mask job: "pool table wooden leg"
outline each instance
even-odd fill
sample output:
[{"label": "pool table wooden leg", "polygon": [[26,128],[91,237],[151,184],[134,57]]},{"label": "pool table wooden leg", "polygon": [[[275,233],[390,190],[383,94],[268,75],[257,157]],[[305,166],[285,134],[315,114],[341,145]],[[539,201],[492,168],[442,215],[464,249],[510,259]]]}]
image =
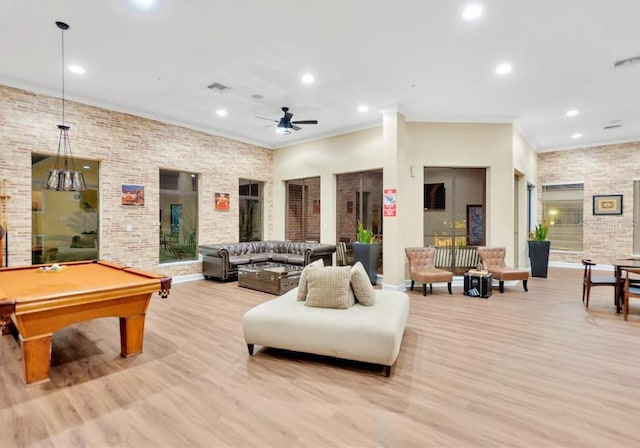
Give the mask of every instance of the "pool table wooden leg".
[{"label": "pool table wooden leg", "polygon": [[145,314],[140,314],[142,315],[127,317],[119,317],[120,324],[121,356],[128,357],[142,352],[143,344],[144,328]]},{"label": "pool table wooden leg", "polygon": [[29,384],[49,379],[50,366],[51,362],[52,334],[40,337],[28,339],[21,339],[23,356],[24,374],[25,382]]}]

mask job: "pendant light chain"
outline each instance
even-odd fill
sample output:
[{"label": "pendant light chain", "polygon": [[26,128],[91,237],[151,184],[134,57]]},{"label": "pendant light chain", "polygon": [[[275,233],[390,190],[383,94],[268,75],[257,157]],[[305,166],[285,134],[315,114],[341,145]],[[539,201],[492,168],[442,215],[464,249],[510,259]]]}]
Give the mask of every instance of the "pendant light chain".
[{"label": "pendant light chain", "polygon": [[61,31],[62,53],[62,125],[65,126],[65,75],[64,77],[65,69],[65,63],[64,40],[64,34],[65,28],[60,27]]},{"label": "pendant light chain", "polygon": [[[46,189],[57,191],[81,191],[86,189],[86,183],[82,172],[76,171],[72,153],[70,141],[68,133],[70,127],[65,124],[65,62],[64,39],[64,31],[69,29],[69,25],[63,22],[56,22],[56,26],[61,30],[62,58],[62,124],[58,125],[60,133],[55,168],[49,170],[45,186]],[[63,165],[59,164],[62,156]]]}]

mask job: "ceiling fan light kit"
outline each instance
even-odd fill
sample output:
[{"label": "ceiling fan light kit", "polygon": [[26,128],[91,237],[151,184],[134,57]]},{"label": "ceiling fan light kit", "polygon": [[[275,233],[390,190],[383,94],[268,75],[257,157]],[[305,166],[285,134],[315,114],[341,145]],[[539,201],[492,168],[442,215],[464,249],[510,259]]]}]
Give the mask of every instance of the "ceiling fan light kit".
[{"label": "ceiling fan light kit", "polygon": [[292,130],[296,130],[297,131],[301,129],[298,125],[318,124],[318,120],[307,120],[291,121],[293,114],[289,112],[289,107],[282,107],[281,109],[284,114],[279,120],[275,120],[263,117],[255,117],[258,118],[263,119],[277,123],[276,126],[276,131],[277,133],[286,135],[291,134]]}]

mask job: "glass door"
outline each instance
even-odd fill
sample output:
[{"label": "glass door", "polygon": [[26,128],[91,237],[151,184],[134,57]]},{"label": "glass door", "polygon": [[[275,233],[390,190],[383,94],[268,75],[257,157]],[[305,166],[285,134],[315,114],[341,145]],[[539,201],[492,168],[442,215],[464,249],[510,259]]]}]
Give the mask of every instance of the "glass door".
[{"label": "glass door", "polygon": [[449,270],[459,275],[476,266],[478,259],[476,248],[485,244],[486,233],[485,198],[486,168],[436,168],[424,167],[424,246],[435,246],[437,250],[435,263],[437,267]]},{"label": "glass door", "polygon": [[[376,242],[383,243],[382,187],[383,183],[383,170],[377,170],[369,171],[340,174],[336,175],[336,190],[337,194],[336,201],[336,229],[337,243],[344,243],[347,250],[351,249],[352,243],[356,241],[356,230],[358,221],[361,221],[364,227],[372,230]],[[383,274],[382,257],[380,257],[378,269],[378,273]]]},{"label": "glass door", "polygon": [[262,241],[263,199],[264,182],[245,179],[239,179],[239,237],[241,242],[250,241]]}]

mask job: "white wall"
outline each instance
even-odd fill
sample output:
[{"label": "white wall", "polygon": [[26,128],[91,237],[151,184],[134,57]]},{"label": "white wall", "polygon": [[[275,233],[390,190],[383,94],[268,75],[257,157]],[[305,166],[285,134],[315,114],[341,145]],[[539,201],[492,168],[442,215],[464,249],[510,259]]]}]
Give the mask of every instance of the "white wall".
[{"label": "white wall", "polygon": [[[487,245],[507,246],[507,254],[513,254],[513,176],[512,153],[512,124],[423,123],[413,122],[408,124],[411,138],[409,163],[419,167],[470,167],[487,169],[486,209]],[[411,199],[411,216],[407,222],[406,232],[412,245],[422,245],[423,213],[422,194],[416,194]],[[422,178],[415,176],[412,187],[417,191],[422,191]]]},{"label": "white wall", "polygon": [[[516,169],[533,182],[536,168],[535,154],[518,133],[516,139],[512,124],[473,124],[406,122],[402,121],[402,132],[397,132],[401,153],[394,168],[397,172],[398,206],[397,225],[402,228],[401,241],[391,247],[385,243],[383,252],[395,251],[393,259],[404,259],[404,247],[423,245],[423,167],[474,167],[487,169],[487,244],[507,246],[508,262],[514,260],[514,173]],[[335,193],[335,174],[384,168],[384,145],[382,127],[366,130],[276,150],[274,154],[274,233],[271,238],[280,239],[284,237],[285,197],[284,181],[292,179],[321,176],[321,242],[332,243],[336,242]],[[398,280],[385,277],[385,284],[396,284]],[[414,176],[410,176],[412,164]],[[395,185],[383,185],[388,189]],[[526,204],[526,195],[521,202]],[[526,214],[521,223],[526,223]],[[524,228],[520,233],[526,235]]]},{"label": "white wall", "polygon": [[[518,198],[519,202],[518,219],[519,227],[518,231],[519,239],[519,244],[517,257],[518,261],[518,266],[524,267],[529,265],[528,258],[527,240],[530,229],[527,226],[527,216],[529,212],[527,206],[527,184],[537,185],[537,154],[525,139],[515,126],[513,128],[513,147],[514,169],[517,174],[521,176],[521,180],[518,184]],[[534,226],[536,222],[535,213],[532,218]],[[538,204],[532,204],[535,210]]]},{"label": "white wall", "polygon": [[382,127],[370,129],[276,150],[273,155],[274,165],[274,199],[273,212],[274,232],[269,238],[284,239],[285,217],[286,180],[321,176],[321,225],[320,242],[334,244],[336,240],[336,199],[335,174],[378,169],[382,167]]}]

